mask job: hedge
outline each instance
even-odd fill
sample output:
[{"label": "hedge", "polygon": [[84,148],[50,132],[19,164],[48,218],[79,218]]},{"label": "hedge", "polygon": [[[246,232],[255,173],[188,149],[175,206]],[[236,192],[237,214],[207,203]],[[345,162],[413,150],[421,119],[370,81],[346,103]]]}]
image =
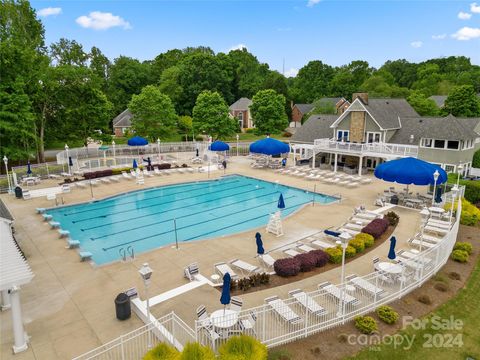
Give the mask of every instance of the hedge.
[{"label": "hedge", "polygon": [[[461,225],[474,226],[480,221],[480,209],[474,205],[464,198],[462,200],[462,211],[460,221]],[[451,203],[446,203],[445,207],[446,211],[451,209]],[[457,207],[457,202],[455,202],[454,209],[458,208]]]},{"label": "hedge", "polygon": [[372,317],[368,316],[358,316],[354,319],[355,323],[355,327],[361,332],[365,334],[370,334],[379,329],[376,322]]},{"label": "hedge", "polygon": [[330,262],[336,264],[341,263],[342,259],[342,250],[336,247],[331,247],[333,248],[328,248],[324,251],[328,254]]},{"label": "hedge", "polygon": [[472,254],[473,248],[472,244],[468,242],[456,242],[453,249],[456,250],[462,250],[466,251],[469,255]]},{"label": "hedge", "polygon": [[389,221],[383,218],[377,218],[373,220],[368,224],[368,225],[363,228],[361,232],[364,233],[372,235],[375,239],[379,238],[387,229],[389,225]]},{"label": "hedge", "polygon": [[252,337],[245,335],[241,335],[239,336],[234,336],[229,338],[226,343],[220,346],[219,351],[219,360],[267,360],[268,352],[266,346],[256,339]]},{"label": "hedge", "polygon": [[399,316],[399,314],[395,311],[390,306],[384,305],[379,307],[375,310],[379,318],[384,322],[388,324],[393,324],[398,320]]},{"label": "hedge", "polygon": [[310,251],[311,254],[315,254],[314,255],[316,259],[316,267],[321,267],[325,266],[328,262],[329,258],[329,256],[325,251],[318,249],[320,250],[314,250]]},{"label": "hedge", "polygon": [[361,234],[357,234],[354,239],[358,239],[363,241],[365,245],[365,249],[374,245],[374,238],[372,235],[364,233],[359,233]]},{"label": "hedge", "polygon": [[312,270],[316,267],[317,259],[316,255],[309,252],[305,253],[299,254],[294,257],[300,264],[300,271],[303,272],[308,272]]},{"label": "hedge", "polygon": [[177,360],[180,354],[179,353],[175,348],[164,343],[159,343],[158,345],[149,351],[144,355],[143,360]]},{"label": "hedge", "polygon": [[215,354],[212,349],[206,346],[202,346],[201,344],[197,343],[187,343],[184,348],[182,352],[178,358],[180,360],[215,360],[216,358]]},{"label": "hedge", "polygon": [[[459,183],[460,185],[464,185],[465,187],[465,192],[464,197],[470,202],[474,204],[476,204],[480,203],[480,181],[469,180],[465,180],[461,179]],[[455,184],[457,181],[457,174],[451,173],[448,178],[448,182],[451,183]]]},{"label": "hedge", "polygon": [[464,263],[468,261],[469,255],[467,251],[458,249],[453,251],[451,255],[452,260],[459,262]]},{"label": "hedge", "polygon": [[299,260],[295,258],[282,258],[284,259],[279,259],[274,262],[274,270],[277,275],[284,277],[288,277],[297,275],[300,271],[301,269],[301,265]]},{"label": "hedge", "polygon": [[[356,249],[352,246],[348,245],[345,250],[345,257],[347,258],[351,258],[355,256],[356,254]],[[342,252],[341,248],[340,249]]]},{"label": "hedge", "polygon": [[360,253],[364,251],[365,249],[365,241],[360,238],[354,237],[356,238],[352,239],[349,243],[349,247],[350,246],[356,249],[356,253]]}]

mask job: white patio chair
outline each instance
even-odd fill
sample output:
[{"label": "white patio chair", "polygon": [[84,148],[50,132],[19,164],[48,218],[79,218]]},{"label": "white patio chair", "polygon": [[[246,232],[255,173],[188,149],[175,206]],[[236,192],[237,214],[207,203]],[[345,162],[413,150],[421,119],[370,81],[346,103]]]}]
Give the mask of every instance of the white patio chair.
[{"label": "white patio chair", "polygon": [[266,298],[265,301],[276,313],[279,317],[285,321],[290,324],[295,325],[302,323],[303,319],[299,316],[282,300],[277,296],[271,296],[273,297]]},{"label": "white patio chair", "polygon": [[234,280],[238,278],[238,275],[233,271],[229,265],[224,262],[220,262],[213,265],[216,272],[220,273],[222,277],[228,272],[229,273],[232,280]]},{"label": "white patio chair", "polygon": [[293,290],[289,291],[289,295],[290,295],[296,299],[298,303],[299,303],[309,312],[314,315],[320,316],[325,314],[327,313],[326,309],[325,309],[321,306],[311,297],[302,290],[298,289]]},{"label": "white patio chair", "polygon": [[239,269],[242,273],[242,274],[247,275],[247,276],[260,270],[261,269],[257,266],[252,265],[242,260],[236,259],[230,261],[230,265],[234,267]]}]

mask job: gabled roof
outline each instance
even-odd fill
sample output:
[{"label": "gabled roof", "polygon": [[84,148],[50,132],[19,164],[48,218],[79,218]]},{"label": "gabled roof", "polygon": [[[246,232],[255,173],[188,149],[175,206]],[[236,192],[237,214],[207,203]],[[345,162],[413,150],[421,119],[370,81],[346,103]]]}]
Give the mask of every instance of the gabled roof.
[{"label": "gabled roof", "polygon": [[316,114],[309,117],[303,125],[299,128],[291,138],[291,142],[298,142],[313,143],[315,139],[328,138],[332,138],[333,132],[331,126],[337,118],[337,115],[323,114]]},{"label": "gabled roof", "polygon": [[314,105],[312,104],[295,104],[294,106],[298,109],[300,113],[305,114],[311,111],[314,107]]},{"label": "gabled roof", "polygon": [[244,97],[238,100],[229,107],[230,110],[248,110],[252,103],[252,100]]},{"label": "gabled roof", "polygon": [[433,95],[428,98],[432,100],[436,103],[437,107],[442,108],[444,105],[447,98],[447,96],[445,95]]},{"label": "gabled roof", "polygon": [[[390,140],[391,143],[406,144],[411,144],[416,145],[421,138],[427,138],[451,140],[467,140],[474,139],[480,136],[474,130],[480,122],[480,118],[457,118],[452,115],[445,117],[413,117],[401,118],[402,128],[396,131]],[[410,140],[413,134],[413,142]]]},{"label": "gabled roof", "polygon": [[112,120],[112,123],[113,127],[127,127],[131,126],[131,119],[133,118],[133,114],[131,113],[129,109],[126,109],[116,117]]},{"label": "gabled roof", "polygon": [[6,219],[10,221],[13,221],[14,219],[10,212],[2,200],[0,198],[0,218]]}]

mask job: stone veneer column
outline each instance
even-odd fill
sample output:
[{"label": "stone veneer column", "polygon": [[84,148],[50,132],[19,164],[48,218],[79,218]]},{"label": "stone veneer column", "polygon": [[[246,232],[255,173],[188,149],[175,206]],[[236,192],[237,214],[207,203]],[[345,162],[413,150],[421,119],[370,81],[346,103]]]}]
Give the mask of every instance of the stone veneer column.
[{"label": "stone veneer column", "polygon": [[363,141],[365,129],[365,112],[361,111],[352,111],[350,117],[350,131],[349,138],[350,142],[356,142],[360,143]]}]

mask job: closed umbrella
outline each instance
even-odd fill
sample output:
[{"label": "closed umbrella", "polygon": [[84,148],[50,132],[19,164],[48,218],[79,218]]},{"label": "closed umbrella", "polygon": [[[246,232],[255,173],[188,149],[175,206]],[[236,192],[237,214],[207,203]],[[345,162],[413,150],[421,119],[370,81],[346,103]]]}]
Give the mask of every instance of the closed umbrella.
[{"label": "closed umbrella", "polygon": [[133,169],[137,169],[138,166],[136,161],[134,158],[133,163]]},{"label": "closed umbrella", "polygon": [[283,194],[281,193],[279,198],[277,206],[279,209],[283,209],[285,208],[285,204],[283,196]]},{"label": "closed umbrella", "polygon": [[436,192],[434,201],[436,202],[434,203],[441,203],[442,201],[442,195],[443,191],[441,187],[437,187],[439,188],[436,188]]},{"label": "closed umbrella", "polygon": [[32,173],[30,161],[28,161],[27,164],[27,175],[31,175]]},{"label": "closed umbrella", "polygon": [[71,156],[69,156],[69,166],[73,167],[73,161]]},{"label": "closed umbrella", "polygon": [[224,311],[226,306],[230,303],[231,298],[230,293],[231,281],[231,277],[229,273],[227,271],[223,277],[223,283],[221,296],[220,301],[224,306]]},{"label": "closed umbrella", "polygon": [[396,258],[395,249],[396,244],[396,240],[395,236],[392,236],[390,240],[390,247],[389,251],[388,256],[389,259],[394,260]]},{"label": "closed umbrella", "polygon": [[196,152],[196,157],[199,157],[199,150],[197,147]]},{"label": "closed umbrella", "polygon": [[255,235],[256,238],[257,252],[258,255],[263,255],[265,252],[263,245],[263,240],[262,242],[261,234],[257,232]]}]

